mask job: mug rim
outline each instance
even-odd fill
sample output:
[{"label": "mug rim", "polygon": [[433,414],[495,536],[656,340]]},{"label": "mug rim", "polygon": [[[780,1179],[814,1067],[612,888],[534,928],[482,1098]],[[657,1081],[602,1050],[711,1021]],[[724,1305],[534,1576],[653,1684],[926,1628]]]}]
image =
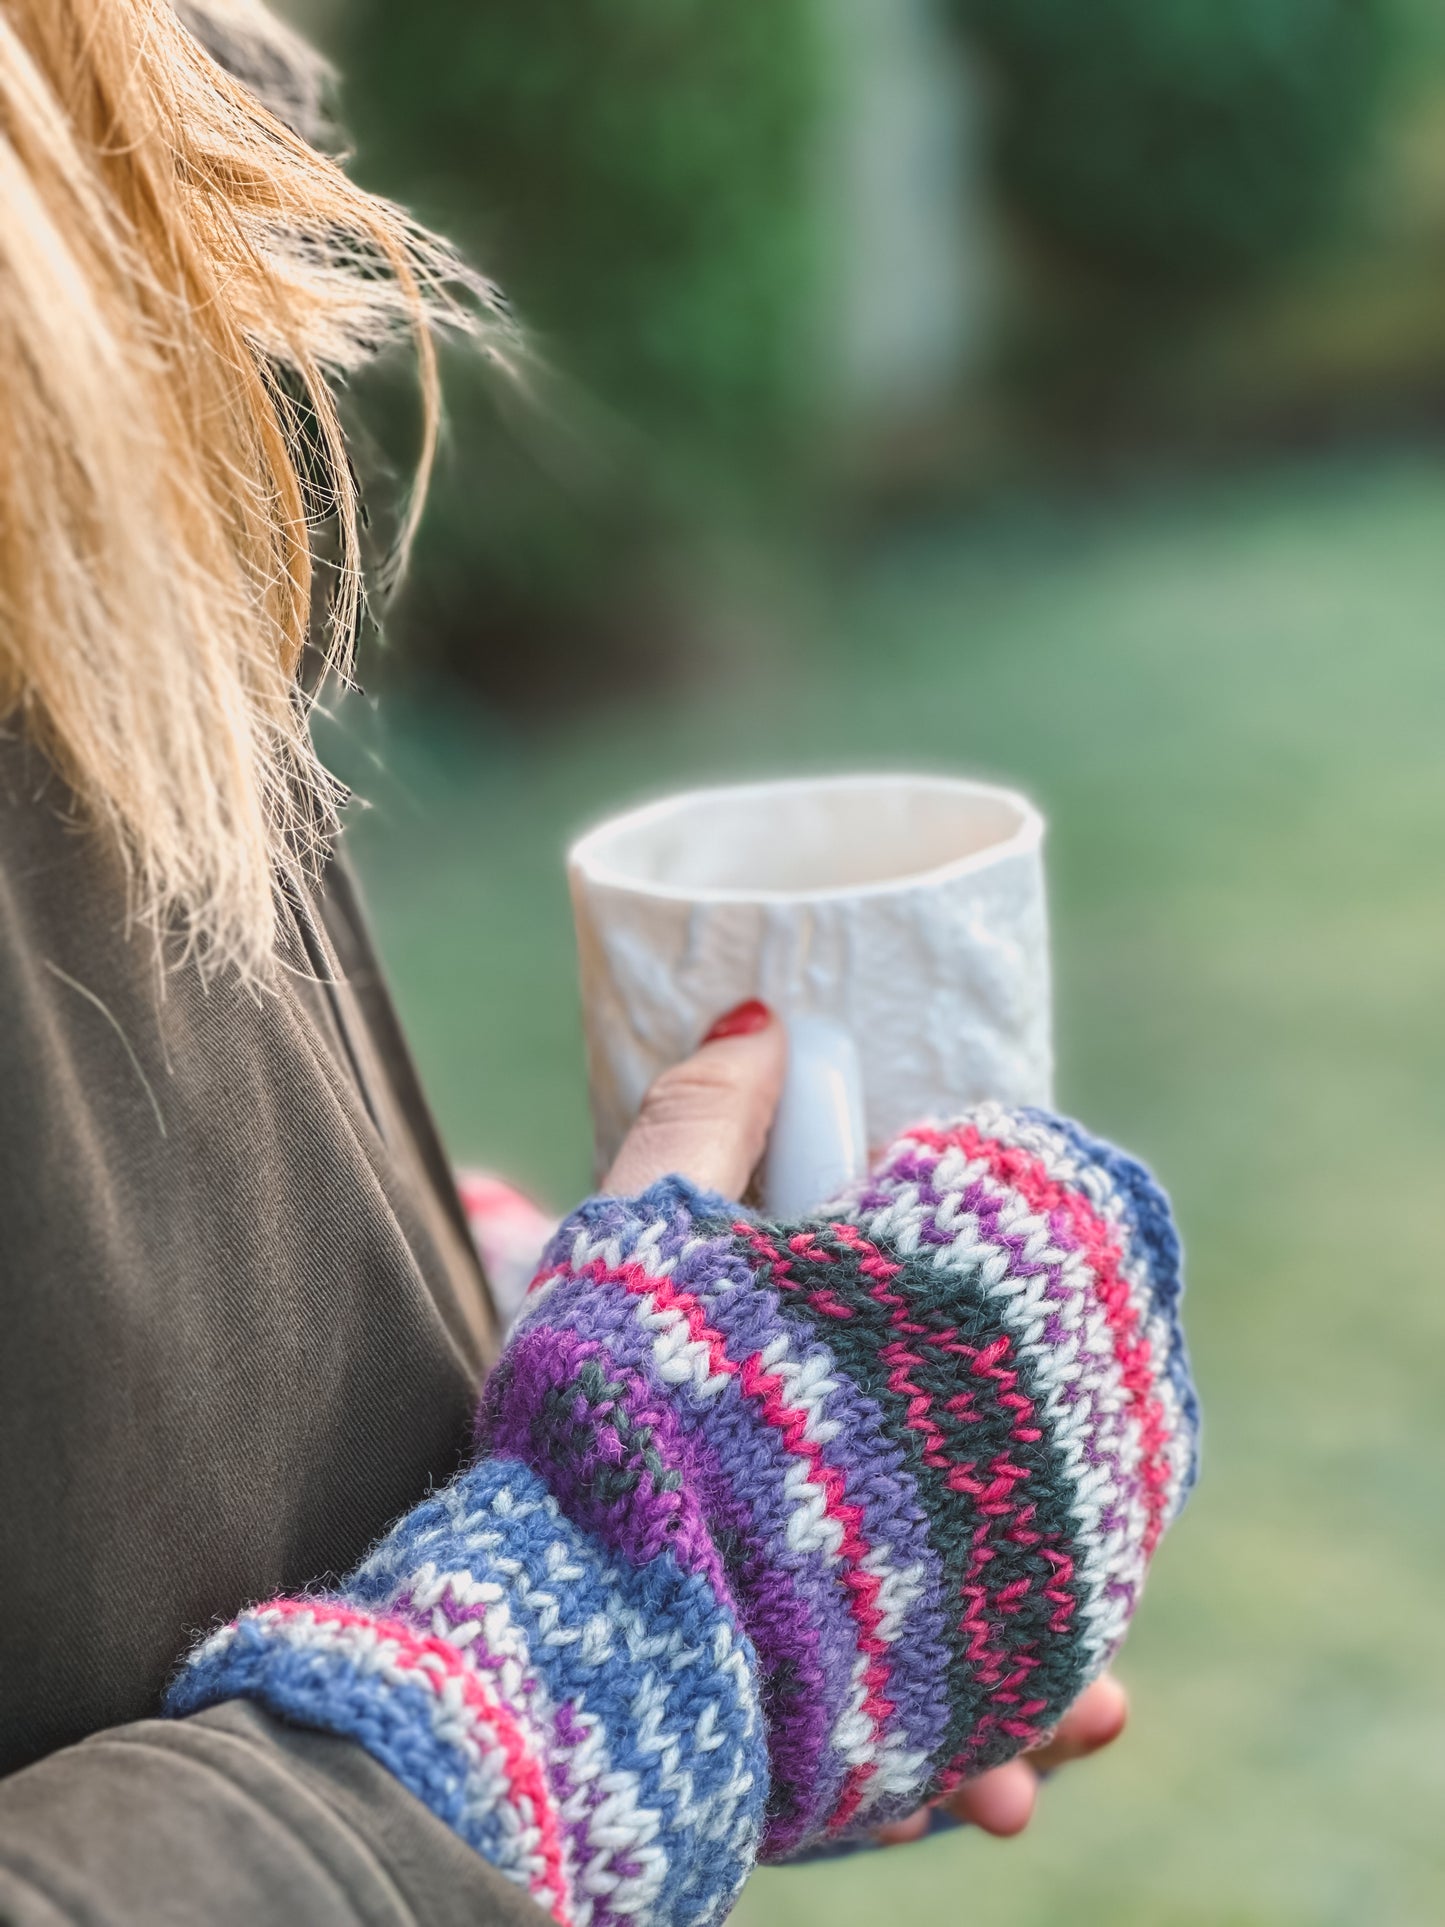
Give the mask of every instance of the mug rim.
[{"label": "mug rim", "polygon": [[[1011,857],[1035,853],[1041,848],[1046,826],[1041,810],[1025,795],[1006,786],[939,773],[871,771],[818,777],[798,776],[709,785],[672,792],[609,816],[579,835],[567,849],[568,876],[589,886],[602,886],[638,897],[685,903],[798,903],[892,894],[922,886],[934,886],[987,868]],[[1004,805],[1015,813],[1015,827],[1009,835],[947,862],[866,882],[798,889],[722,886],[691,888],[629,874],[601,854],[612,839],[682,809],[723,799],[780,797],[805,791],[902,789],[932,790]]]}]

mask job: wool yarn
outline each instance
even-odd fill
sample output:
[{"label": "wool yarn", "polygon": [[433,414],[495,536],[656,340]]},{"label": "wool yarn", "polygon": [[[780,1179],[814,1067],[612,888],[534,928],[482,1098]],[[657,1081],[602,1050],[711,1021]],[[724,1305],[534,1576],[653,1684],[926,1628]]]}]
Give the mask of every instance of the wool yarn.
[{"label": "wool yarn", "polygon": [[592,1198],[559,1228],[480,1405],[477,1462],[400,1521],[336,1593],[259,1605],[195,1650],[168,1699],[176,1715],[234,1696],[252,1696],[286,1719],[356,1739],[448,1824],[567,1927],[673,1927],[722,1919],[752,1866],[868,1830],[1040,1741],[1115,1652],[1134,1610],[1150,1557],[1194,1479],[1199,1418],[1179,1323],[1180,1247],[1165,1197],[1143,1166],[1063,1119],[988,1105],[951,1124],[908,1131],[861,1184],[801,1224],[773,1225],[676,1177],[635,1198]]}]

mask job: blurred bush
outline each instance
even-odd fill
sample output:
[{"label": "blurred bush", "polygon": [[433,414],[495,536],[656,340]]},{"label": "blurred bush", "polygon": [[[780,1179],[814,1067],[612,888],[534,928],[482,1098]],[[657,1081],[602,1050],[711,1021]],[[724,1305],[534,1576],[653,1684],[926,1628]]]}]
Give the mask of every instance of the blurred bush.
[{"label": "blurred bush", "polygon": [[1040,238],[1118,276],[1200,288],[1259,275],[1317,236],[1332,220],[1374,124],[1392,17],[1390,0],[1091,0],[958,0],[962,21],[997,79],[997,176],[1005,199]]},{"label": "blurred bush", "polygon": [[1445,410],[1445,20],[1438,0],[1099,0],[1086,10],[1062,0],[948,0],[954,21],[986,80],[986,162],[1004,218],[993,352],[964,396],[955,436],[969,483],[1131,462],[1141,452],[1174,463],[1363,433],[1413,433]]},{"label": "blurred bush", "polygon": [[[811,171],[820,64],[807,0],[408,0],[351,0],[336,22],[348,122],[363,131],[359,171],[451,234],[500,281],[523,321],[539,365],[510,399],[495,376],[455,356],[446,376],[453,432],[405,601],[394,618],[411,654],[461,672],[499,696],[550,701],[672,656],[689,615],[691,561],[730,520],[775,513],[802,458],[812,391],[808,336],[817,269]],[[383,438],[398,432],[383,399]]]},{"label": "blurred bush", "polygon": [[[388,621],[406,661],[457,672],[491,697],[534,708],[575,705],[770,643],[797,615],[743,552],[760,529],[786,566],[792,536],[840,508],[845,537],[886,509],[1163,453],[1169,461],[1377,426],[1410,428],[1445,403],[1445,16],[1438,0],[845,0],[349,0],[281,0],[303,9],[338,58],[362,176],[451,234],[507,288],[533,349],[517,383],[455,355],[445,372],[450,435],[407,589]],[[361,398],[385,465],[405,470],[415,402],[384,370]],[[861,395],[838,370],[869,327],[885,345]],[[967,288],[966,328],[947,305]]]}]

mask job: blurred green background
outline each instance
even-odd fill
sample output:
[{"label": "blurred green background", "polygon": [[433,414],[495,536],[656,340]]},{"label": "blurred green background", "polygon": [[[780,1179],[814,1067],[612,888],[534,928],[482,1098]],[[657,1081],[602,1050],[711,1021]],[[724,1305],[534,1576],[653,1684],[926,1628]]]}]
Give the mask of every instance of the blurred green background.
[{"label": "blurred green background", "polygon": [[[1174,1191],[1190,1251],[1190,1329],[1208,1420],[1202,1487],[1160,1560],[1122,1668],[1136,1701],[1127,1743],[1050,1786],[1034,1829],[1012,1844],[970,1836],[754,1880],[738,1917],[750,1927],[950,1922],[1016,1927],[1434,1927],[1445,1920],[1445,1530],[1445,1299],[1435,1241],[1445,1228],[1445,18],[1412,0],[568,0],[297,0],[350,77],[342,102],[362,173],[454,232],[507,287],[548,371],[535,410],[453,365],[451,441],[411,583],[355,698],[327,726],[327,748],[366,799],[351,830],[405,1018],[453,1151],[501,1167],[561,1208],[589,1181],[586,1113],[562,844],[589,817],[672,784],[759,771],[908,764],[997,775],[1034,793],[1049,814],[1062,1103],[1148,1155]],[[408,427],[401,389],[386,375],[359,398],[381,489]]]}]

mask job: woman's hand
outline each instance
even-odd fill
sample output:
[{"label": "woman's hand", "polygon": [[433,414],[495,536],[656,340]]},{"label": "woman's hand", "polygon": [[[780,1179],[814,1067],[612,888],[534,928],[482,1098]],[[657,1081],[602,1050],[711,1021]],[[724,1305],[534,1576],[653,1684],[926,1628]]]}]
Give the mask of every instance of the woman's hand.
[{"label": "woman's hand", "polygon": [[656,1079],[604,1182],[603,1190],[616,1196],[640,1193],[661,1178],[676,1173],[734,1200],[742,1196],[760,1162],[781,1091],[788,1059],[785,1027],[766,1005],[754,998],[719,1019],[695,1053]]},{"label": "woman's hand", "polygon": [[[743,1194],[760,1162],[786,1070],[786,1037],[782,1024],[764,1004],[753,999],[721,1018],[695,1054],[657,1078],[608,1175],[603,1188],[614,1194],[633,1194],[674,1172],[732,1198]],[[965,1784],[942,1805],[955,1818],[1002,1838],[1015,1835],[1029,1825],[1043,1773],[1102,1749],[1120,1735],[1128,1718],[1125,1690],[1110,1676],[1092,1685],[1069,1710],[1050,1742]],[[916,1840],[928,1830],[927,1809],[879,1830],[878,1839],[886,1845]]]}]

